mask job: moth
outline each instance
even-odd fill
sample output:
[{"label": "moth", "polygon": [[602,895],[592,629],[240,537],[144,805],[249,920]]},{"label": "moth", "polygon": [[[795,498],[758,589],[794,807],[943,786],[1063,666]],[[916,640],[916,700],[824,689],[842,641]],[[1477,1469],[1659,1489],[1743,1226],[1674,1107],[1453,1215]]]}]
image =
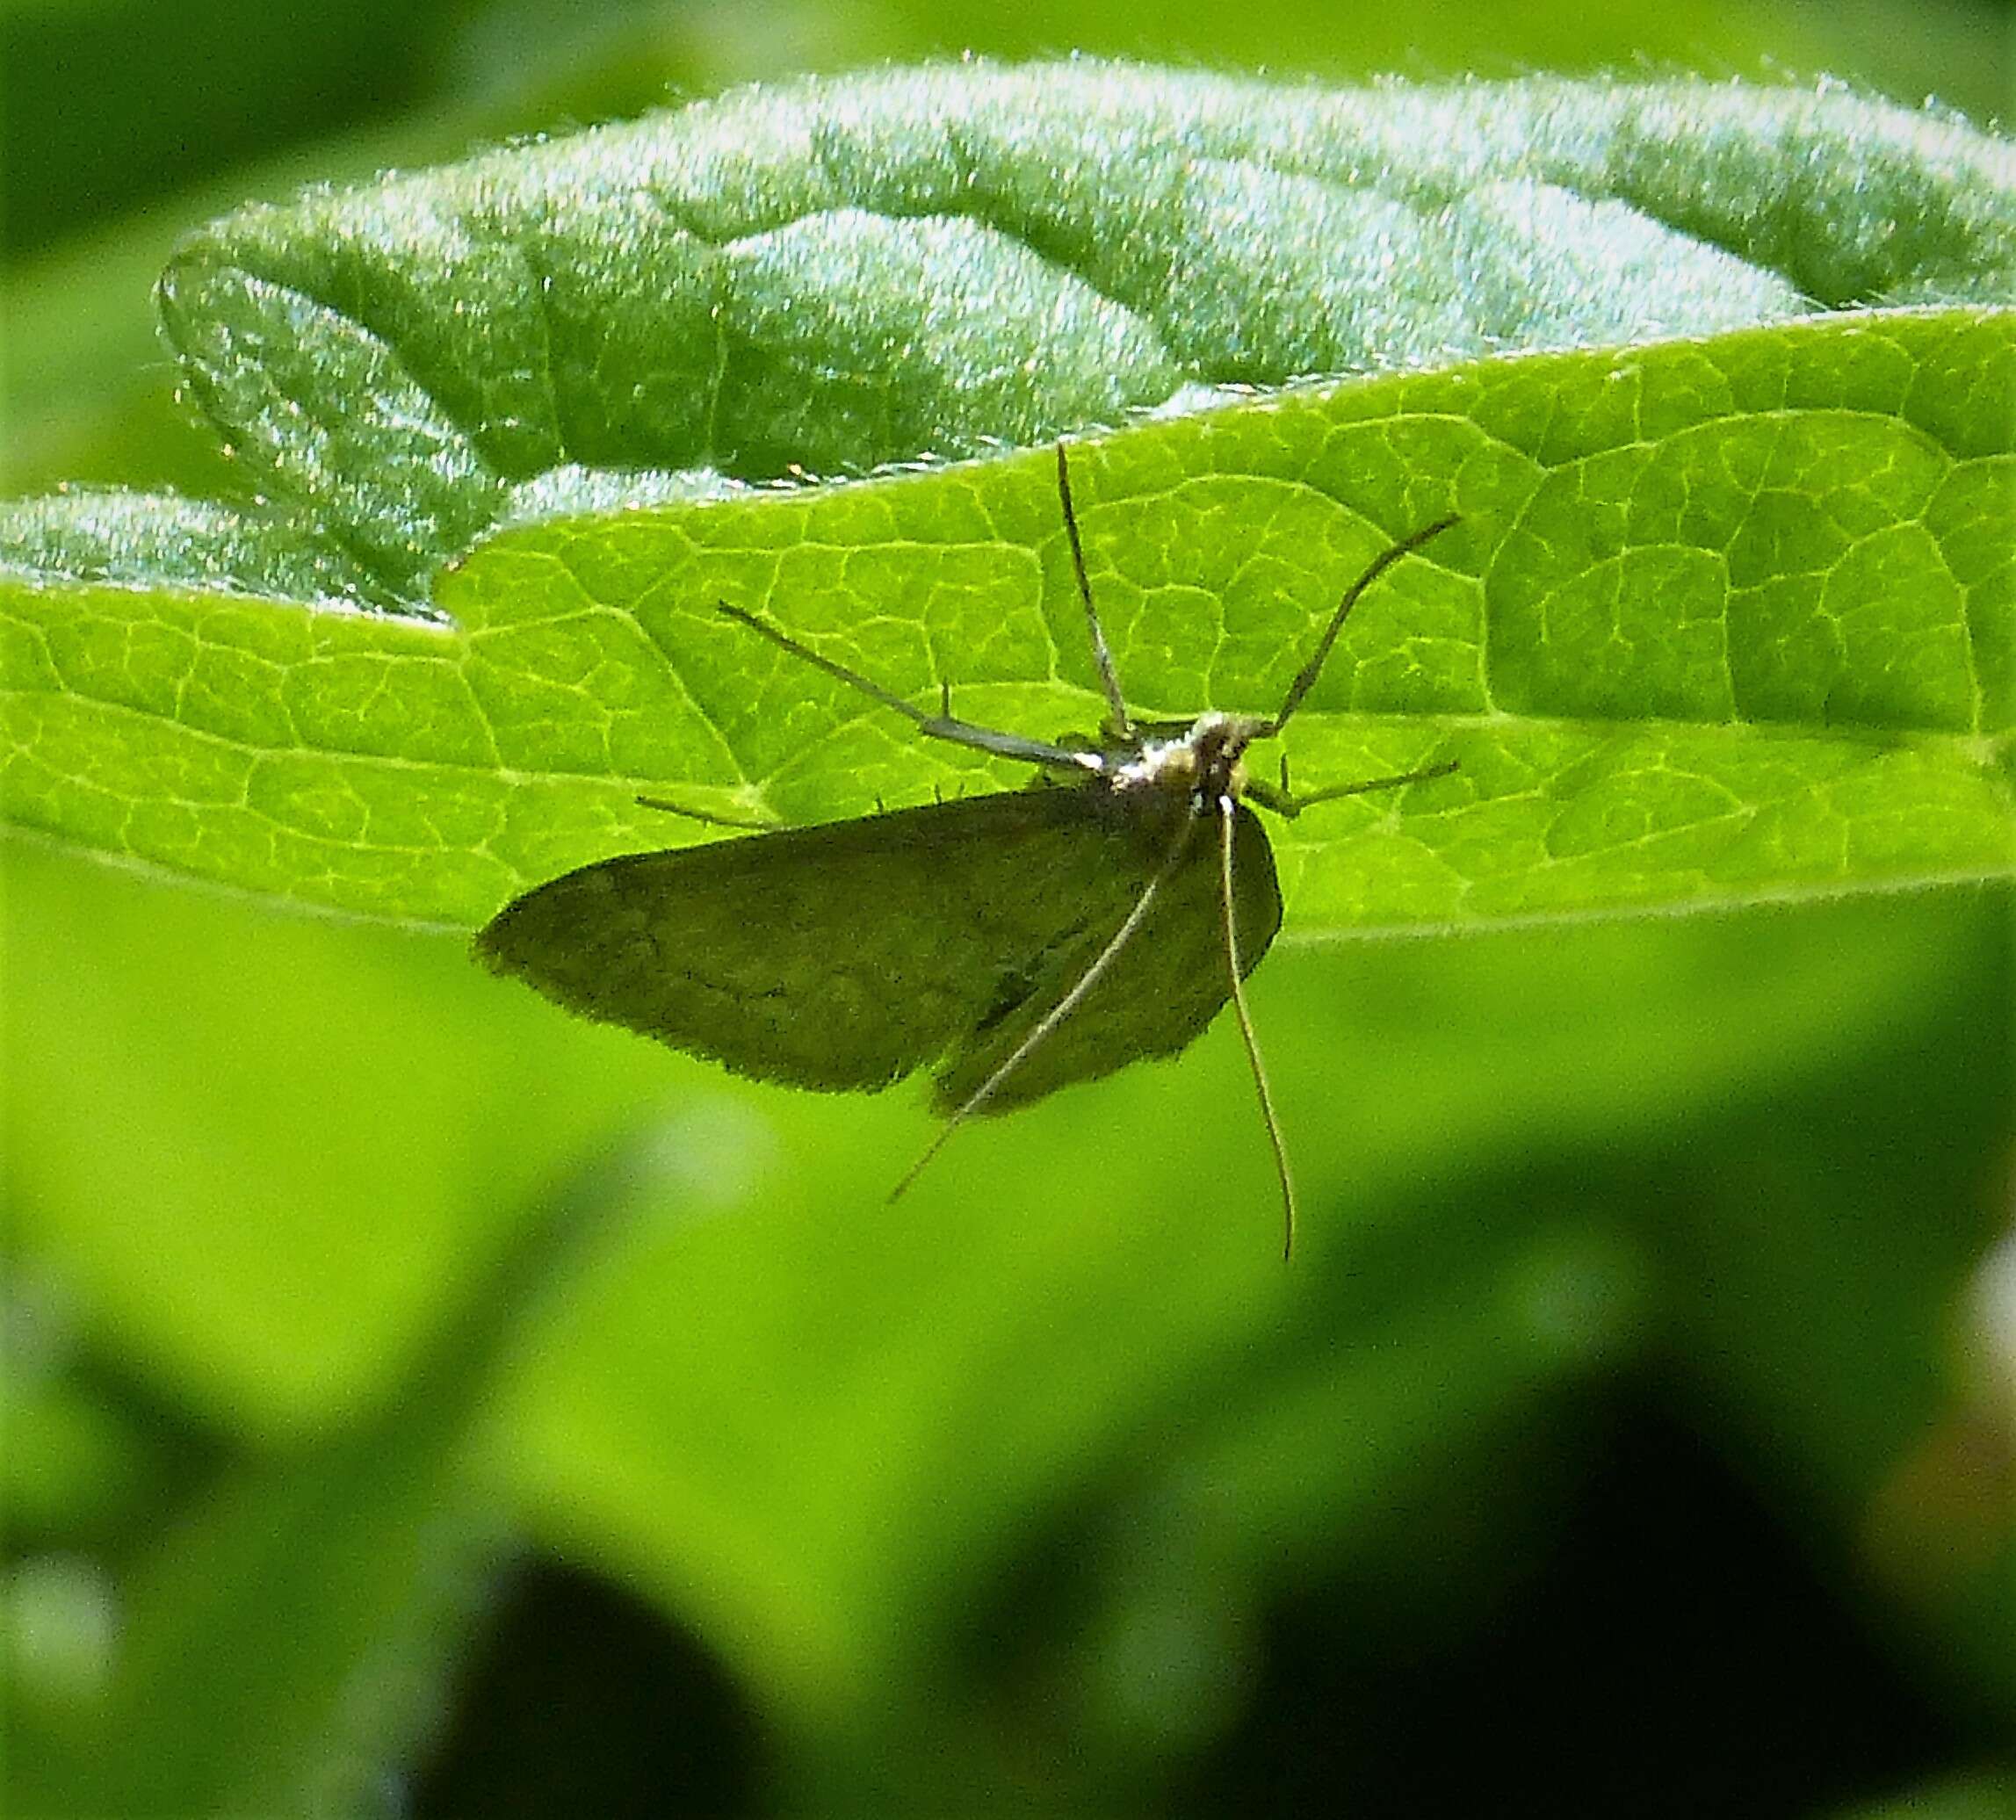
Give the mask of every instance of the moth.
[{"label": "moth", "polygon": [[1290,819],[1317,804],[1448,775],[1456,762],[1299,794],[1248,774],[1247,748],[1281,733],[1315,684],[1355,605],[1382,574],[1458,522],[1442,517],[1391,545],[1348,587],[1276,711],[1265,717],[1210,711],[1180,724],[1137,720],[1129,710],[1095,604],[1061,441],[1055,461],[1064,527],[1107,714],[1097,737],[1054,743],[955,719],[946,685],[934,713],[818,652],[747,609],[718,603],[726,618],[913,723],[922,735],[1034,767],[1032,787],[592,863],[511,901],[475,938],[477,957],[581,1015],[622,1026],[755,1078],[820,1090],[876,1091],[929,1065],[941,1132],[891,1194],[900,1195],[958,1125],[975,1114],[1003,1112],[1146,1057],[1172,1056],[1192,1043],[1230,1000],[1235,1010],[1280,1181],[1285,1253],[1294,1243],[1296,1200],[1287,1152],[1243,985],[1279,931],[1283,909],[1271,844],[1249,804]]}]

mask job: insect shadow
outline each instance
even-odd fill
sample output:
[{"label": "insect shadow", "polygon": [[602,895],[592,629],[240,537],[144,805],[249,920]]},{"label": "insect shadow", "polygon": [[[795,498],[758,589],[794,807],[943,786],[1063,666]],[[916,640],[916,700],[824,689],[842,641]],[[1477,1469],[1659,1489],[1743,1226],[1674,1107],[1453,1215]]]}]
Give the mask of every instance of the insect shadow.
[{"label": "insect shadow", "polygon": [[725,618],[914,723],[923,735],[1036,767],[1037,786],[717,842],[611,858],[563,875],[510,902],[475,938],[478,958],[580,1015],[632,1029],[755,1078],[823,1090],[874,1091],[931,1065],[934,1105],[947,1123],[891,1193],[895,1199],[969,1116],[1013,1109],[1143,1057],[1176,1054],[1233,1003],[1279,1178],[1286,1255],[1293,1246],[1297,1203],[1287,1152],[1242,984],[1278,933],[1283,909],[1271,846],[1249,803],[1287,819],[1320,803],[1449,775],[1456,761],[1302,793],[1247,774],[1246,748],[1281,733],[1316,682],[1354,606],[1381,574],[1458,522],[1439,518],[1384,550],[1348,589],[1276,711],[1266,717],[1210,711],[1185,723],[1139,722],[1130,713],[1091,593],[1064,443],[1055,451],[1063,522],[1107,715],[1095,740],[1059,745],[955,719],[945,686],[934,714],[814,650],[747,610],[721,602]]}]

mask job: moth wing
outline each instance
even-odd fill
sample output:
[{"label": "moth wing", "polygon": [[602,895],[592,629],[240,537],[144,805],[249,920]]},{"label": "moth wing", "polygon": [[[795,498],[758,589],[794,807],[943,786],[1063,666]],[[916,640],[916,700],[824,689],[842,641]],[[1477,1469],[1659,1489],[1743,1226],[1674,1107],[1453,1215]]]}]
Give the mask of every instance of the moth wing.
[{"label": "moth wing", "polygon": [[577,1014],[627,1028],[753,1077],[824,1090],[876,1090],[972,1042],[974,1032],[1020,1008],[1058,957],[1083,948],[1087,929],[1109,915],[1109,934],[1130,903],[1128,880],[1110,876],[1116,844],[1080,791],[1059,788],[1008,792],[829,824],[610,859],[562,876],[515,899],[477,935],[477,957]]},{"label": "moth wing", "polygon": [[[997,1089],[983,1109],[995,1113],[1031,1102],[1066,1085],[1099,1078],[1138,1058],[1176,1054],[1201,1035],[1230,997],[1219,847],[1215,825],[1198,827],[1181,862],[1165,882],[1147,919],[1081,1003]],[[1103,884],[1083,893],[1097,910],[1044,952],[1023,996],[965,1032],[937,1072],[933,1095],[937,1110],[949,1114],[961,1107],[1083,977],[1167,858],[1177,828],[1166,821],[1102,842]],[[1242,804],[1234,810],[1233,883],[1242,974],[1251,972],[1278,933],[1283,913],[1276,870],[1265,828]]]}]

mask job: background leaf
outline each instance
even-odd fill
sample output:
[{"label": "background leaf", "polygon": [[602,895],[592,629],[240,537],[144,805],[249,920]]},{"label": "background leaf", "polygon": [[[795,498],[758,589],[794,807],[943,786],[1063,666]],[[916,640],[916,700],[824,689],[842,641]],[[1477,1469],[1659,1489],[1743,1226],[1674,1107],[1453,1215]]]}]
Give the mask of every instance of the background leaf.
[{"label": "background leaf", "polygon": [[[1249,1088],[1228,1030],[1155,1067],[965,1135],[900,1210],[881,1204],[928,1132],[907,1099],[791,1096],[554,1015],[468,967],[460,936],[275,913],[79,853],[127,855],[111,804],[84,837],[0,845],[5,871],[4,1420],[9,1568],[0,1579],[9,1807],[365,1789],[418,1812],[1467,1811],[1528,1792],[1551,1813],[1640,1810],[1650,1789],[1700,1811],[1827,1811],[2005,1758],[2016,1708],[1997,1239],[2005,1227],[2012,998],[2007,887],[1282,951],[1254,979],[1306,1200],[1308,1245],[1284,1277],[1262,1140],[1246,1122]],[[1621,562],[1669,507],[1675,547],[1806,600],[1800,561],[1878,604],[1830,672],[1817,638],[1795,665],[1735,655],[1791,735],[1921,754],[1947,740],[1991,778],[1999,734],[1950,734],[1939,654],[1955,641],[1954,589],[1970,590],[1968,633],[1991,701],[2005,474],[1964,437],[1997,409],[1897,336],[1965,350],[1984,324],[1856,316],[1685,350],[1752,380],[1866,325],[1882,360],[1837,437],[1802,409],[1781,463],[1807,494],[1591,435],[1666,349],[1484,368],[1622,374],[1495,463],[1420,459],[1432,488],[1543,477],[1557,444],[1586,491],[1368,605],[1369,638],[1311,731],[1331,739],[1398,677],[1442,683],[1437,652],[1392,642],[1393,616],[1446,610],[1437,590],[1608,559],[1572,541],[1581,515],[1624,524]],[[232,829],[217,878],[248,854],[311,902],[388,821],[422,856],[385,893],[433,887],[466,828],[423,764],[471,725],[454,688],[420,687],[412,713],[367,682],[465,632],[231,598],[218,581],[355,596],[365,574],[351,547],[302,543],[291,509],[251,516],[142,500],[40,507],[19,548],[100,582],[33,582],[4,662],[57,653],[90,738],[190,740],[133,827]],[[1049,569],[1022,583],[1022,616],[974,625],[961,512],[989,500],[1041,548],[1055,502],[1037,461],[752,501],[703,473],[570,470],[510,492],[511,530],[475,551],[503,675],[532,712],[508,735],[578,770],[514,810],[557,849],[583,836],[578,791],[619,788],[657,699],[629,641],[567,646],[549,675],[534,659],[539,617],[582,583],[677,648],[683,614],[620,570],[624,531],[648,560],[777,571],[774,610],[837,654],[1067,724],[1090,702],[1079,673],[1015,678],[1044,639],[1076,664]],[[1412,38],[1430,22],[1165,8],[1152,24],[1080,4],[1006,21],[777,8],[625,21],[666,62],[616,53],[603,83],[538,5],[488,8],[481,93],[471,62],[415,116],[230,180],[230,195],[414,162],[497,130],[467,123],[537,89],[539,105],[588,117],[668,69],[705,73],[885,54],[925,29],[1350,66],[1350,31]],[[1165,626],[1211,624],[1204,581],[1270,636],[1305,626],[1333,584],[1412,505],[1404,489],[1275,502],[1294,492],[1252,450],[1201,473],[1221,518],[1279,525],[1255,571],[1184,572],[1184,551],[1227,549],[1171,454],[1275,420],[1268,403],[1101,443],[1101,578],[1131,618],[1139,684],[1183,708],[1193,690],[1278,686],[1267,641],[1165,653]],[[184,194],[9,281],[9,471],[213,484],[163,407],[62,460],[45,435],[71,380],[124,385],[109,325],[160,224],[219,206]],[[1468,29],[1519,66],[1600,55],[1623,31],[1752,68],[1717,32],[1756,31],[1793,68],[1841,60],[1793,39],[1771,9],[1477,11]],[[764,676],[806,760],[766,781],[814,813],[938,776],[806,680]],[[636,1218],[521,1350],[528,1304],[495,1292],[594,1156],[642,1160],[619,1210]],[[340,779],[314,846],[285,841],[304,798],[232,823],[229,768],[301,714],[307,757]],[[508,1508],[539,1560],[501,1600],[493,1643],[476,1642],[465,1600],[401,1564],[466,1562],[461,1516]],[[1963,6],[1928,4],[1880,30],[1890,93],[1969,96],[1985,113],[1998,52],[1938,56],[1930,22],[1964,34]],[[1565,689],[1582,720],[1714,667],[1549,668],[1543,640],[1512,667],[1526,698]],[[1307,401],[1356,453],[1384,411],[1453,373],[1375,379],[1360,407]],[[254,1667],[166,1687],[151,1729],[123,1723],[145,1659]],[[1694,447],[1754,457],[1771,410],[1713,411]],[[82,816],[98,748],[60,741],[45,796]],[[1697,539],[1699,497],[1751,499],[1755,545]],[[300,642],[318,637],[347,726],[318,719]],[[865,548],[773,542],[765,524],[869,527]],[[228,31],[203,66],[235,104],[285,93],[234,80]],[[1381,738],[1425,727],[1418,702],[1363,717]],[[1563,624],[1554,596],[1513,596],[1514,624]],[[1462,61],[1459,5],[1418,68]],[[50,85],[86,119],[90,55]],[[1759,204],[1799,189],[1790,147]],[[954,636],[986,654],[972,678],[948,656]],[[414,1744],[415,1722],[448,1714],[444,1744]]]}]

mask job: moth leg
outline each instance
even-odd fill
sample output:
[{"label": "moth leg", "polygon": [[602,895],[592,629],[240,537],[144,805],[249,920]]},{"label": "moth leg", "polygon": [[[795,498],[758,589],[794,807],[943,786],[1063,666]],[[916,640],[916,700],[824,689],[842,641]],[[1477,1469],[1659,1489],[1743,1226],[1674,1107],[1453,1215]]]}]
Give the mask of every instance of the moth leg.
[{"label": "moth leg", "polygon": [[697,809],[654,796],[640,794],[634,798],[639,805],[712,826],[746,830],[773,831],[787,825],[782,818],[768,812],[760,812],[746,816],[739,816]]},{"label": "moth leg", "polygon": [[1460,761],[1454,759],[1413,771],[1317,790],[1298,795],[1287,789],[1285,759],[1283,767],[1283,785],[1279,788],[1254,778],[1246,781],[1244,797],[1284,819],[1293,819],[1310,807],[1333,800],[1397,787],[1450,775],[1459,769]]},{"label": "moth leg", "polygon": [[1100,771],[1106,768],[1098,754],[1078,752],[1007,732],[979,726],[943,714],[930,715],[872,680],[811,649],[754,614],[722,601],[718,603],[719,612],[752,630],[777,646],[911,720],[924,734],[1000,756],[1054,769]]}]

